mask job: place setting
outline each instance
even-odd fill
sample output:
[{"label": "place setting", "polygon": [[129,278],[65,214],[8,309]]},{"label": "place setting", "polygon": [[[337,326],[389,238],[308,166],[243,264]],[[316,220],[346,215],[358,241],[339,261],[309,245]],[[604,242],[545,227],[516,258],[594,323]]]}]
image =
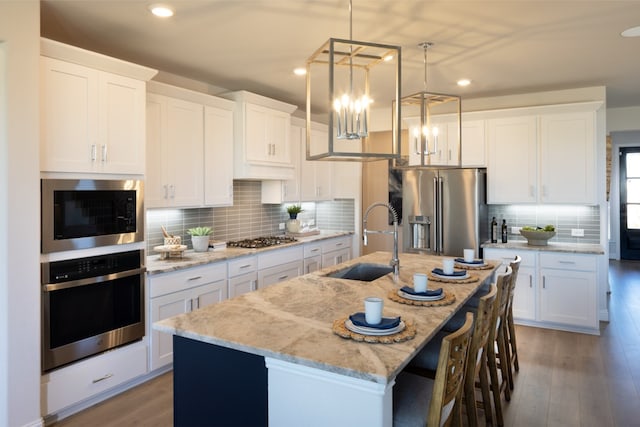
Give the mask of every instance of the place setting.
[{"label": "place setting", "polygon": [[345,317],[335,320],[332,328],[333,332],[339,336],[357,341],[362,341],[372,343],[392,343],[405,341],[413,338],[417,331],[413,322],[403,319],[400,316],[388,317],[383,316],[384,299],[377,297],[367,297],[364,301],[364,312],[357,312]]},{"label": "place setting", "polygon": [[458,257],[454,259],[455,267],[461,268],[467,270],[484,270],[493,268],[493,266],[480,258],[475,258],[475,249],[464,249],[462,258]]},{"label": "place setting", "polygon": [[477,281],[479,277],[465,269],[454,269],[455,263],[454,258],[444,258],[442,261],[442,267],[436,267],[428,275],[429,279],[437,282],[450,283],[469,283]]},{"label": "place setting", "polygon": [[403,304],[423,306],[440,306],[452,304],[455,300],[455,295],[446,291],[441,287],[436,289],[428,289],[428,274],[418,272],[413,275],[413,286],[405,285],[400,288],[389,291],[388,295],[389,299]]}]

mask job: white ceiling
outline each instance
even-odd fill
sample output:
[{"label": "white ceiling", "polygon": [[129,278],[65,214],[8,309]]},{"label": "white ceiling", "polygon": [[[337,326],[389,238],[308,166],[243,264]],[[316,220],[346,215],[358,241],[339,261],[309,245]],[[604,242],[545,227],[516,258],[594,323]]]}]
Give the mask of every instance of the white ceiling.
[{"label": "white ceiling", "polygon": [[[619,34],[627,28],[640,25],[640,1],[586,0],[557,1],[553,0],[466,1],[456,0],[353,0],[353,39],[402,46],[402,96],[423,90],[423,52],[418,43],[424,41],[435,42],[428,54],[428,91],[461,95],[463,100],[472,98],[590,86],[607,86],[607,107],[640,106],[640,37],[624,38]],[[177,11],[173,18],[161,20],[152,16],[146,7],[155,1],[133,0],[41,0],[42,36],[232,90],[247,90],[305,107],[305,78],[292,75],[293,67],[304,66],[306,59],[330,37],[349,38],[348,0],[167,0]],[[471,87],[459,88],[455,82],[462,77],[472,79]]]}]

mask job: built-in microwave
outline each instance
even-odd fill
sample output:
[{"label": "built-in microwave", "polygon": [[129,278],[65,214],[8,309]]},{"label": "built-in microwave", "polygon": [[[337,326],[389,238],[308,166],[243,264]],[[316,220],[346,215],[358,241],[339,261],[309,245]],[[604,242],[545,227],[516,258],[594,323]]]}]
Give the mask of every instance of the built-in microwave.
[{"label": "built-in microwave", "polygon": [[141,180],[43,179],[41,183],[41,252],[46,253],[138,242],[142,242],[144,238],[143,185]]}]

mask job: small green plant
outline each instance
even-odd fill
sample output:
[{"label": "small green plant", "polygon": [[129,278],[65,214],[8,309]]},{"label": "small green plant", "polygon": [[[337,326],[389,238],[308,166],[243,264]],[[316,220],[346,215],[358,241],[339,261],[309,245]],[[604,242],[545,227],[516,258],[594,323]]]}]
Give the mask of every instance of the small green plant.
[{"label": "small green plant", "polygon": [[294,204],[287,207],[287,211],[290,215],[293,214],[297,214],[303,211],[302,207],[298,204]]},{"label": "small green plant", "polygon": [[192,236],[207,236],[211,234],[213,230],[209,227],[196,227],[187,230],[187,233],[191,235]]}]

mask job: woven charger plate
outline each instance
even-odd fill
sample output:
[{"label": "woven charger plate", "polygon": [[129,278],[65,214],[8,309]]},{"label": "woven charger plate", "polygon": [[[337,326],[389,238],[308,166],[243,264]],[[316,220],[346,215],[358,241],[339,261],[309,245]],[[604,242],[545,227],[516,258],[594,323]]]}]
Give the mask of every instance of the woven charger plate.
[{"label": "woven charger plate", "polygon": [[400,303],[409,305],[424,306],[444,306],[452,304],[456,301],[455,295],[447,291],[443,291],[445,295],[443,299],[432,301],[420,301],[407,299],[402,297],[398,295],[397,290],[390,290],[387,296],[390,300]]},{"label": "woven charger plate", "polygon": [[488,263],[486,263],[483,265],[474,265],[455,262],[455,266],[462,269],[471,270],[485,270],[492,269],[494,266]]},{"label": "woven charger plate", "polygon": [[337,335],[343,338],[350,339],[360,342],[390,344],[397,343],[409,340],[415,337],[416,333],[416,329],[415,325],[412,321],[404,320],[405,326],[404,330],[395,334],[383,336],[377,336],[365,335],[353,332],[346,328],[345,323],[349,316],[345,317],[341,318],[334,321],[332,327],[332,331]]},{"label": "woven charger plate", "polygon": [[439,277],[437,277],[430,272],[429,271],[428,276],[429,280],[445,283],[471,283],[475,282],[479,280],[478,276],[472,273],[469,273],[469,277],[465,279],[447,279]]}]

